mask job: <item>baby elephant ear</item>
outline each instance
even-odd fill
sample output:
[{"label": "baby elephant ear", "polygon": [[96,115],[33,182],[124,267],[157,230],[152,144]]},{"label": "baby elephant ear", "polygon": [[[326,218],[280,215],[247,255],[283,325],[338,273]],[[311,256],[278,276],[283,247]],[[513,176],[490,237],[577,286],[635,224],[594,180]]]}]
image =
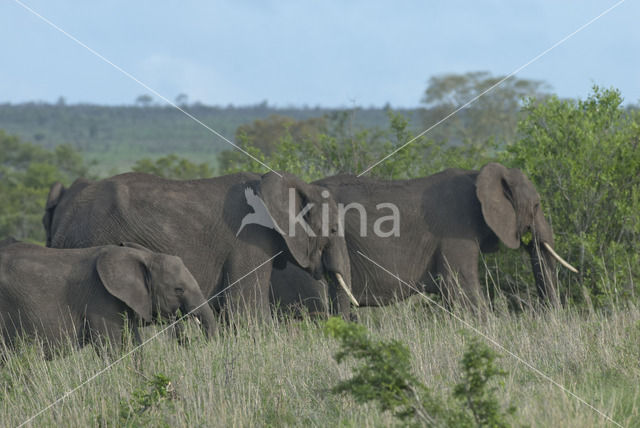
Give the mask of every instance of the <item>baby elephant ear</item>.
[{"label": "baby elephant ear", "polygon": [[123,302],[137,313],[145,321],[149,323],[152,319],[152,298],[146,280],[149,276],[147,261],[148,255],[138,250],[113,246],[104,250],[97,259],[96,268],[101,281],[109,293]]}]

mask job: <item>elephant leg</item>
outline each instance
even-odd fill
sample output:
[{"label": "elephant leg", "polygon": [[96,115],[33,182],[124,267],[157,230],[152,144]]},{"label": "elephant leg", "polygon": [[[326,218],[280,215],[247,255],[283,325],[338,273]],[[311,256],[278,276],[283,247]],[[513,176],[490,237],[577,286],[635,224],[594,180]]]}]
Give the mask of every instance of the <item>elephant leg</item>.
[{"label": "elephant leg", "polygon": [[270,303],[279,315],[291,316],[297,318],[301,318],[306,312],[313,319],[326,319],[329,313],[328,285],[323,281],[314,279],[302,269],[292,265],[287,265],[286,269],[274,269],[271,276]]},{"label": "elephant leg", "polygon": [[[256,257],[247,256],[231,257],[226,264],[224,271],[224,278],[223,289],[225,289],[223,300],[224,310],[229,321],[233,323],[242,320],[252,319],[263,321],[270,317],[269,296],[269,285],[272,267],[272,263],[268,263],[256,269],[260,262],[266,260],[268,256],[260,255]],[[252,265],[252,261],[257,262]]]},{"label": "elephant leg", "polygon": [[[98,355],[102,358],[116,355],[122,349],[124,319],[118,313],[116,316],[108,317],[104,317],[96,315],[87,315],[87,326],[85,330],[85,342],[89,342],[93,344]],[[133,335],[139,340],[140,338],[136,328]]]},{"label": "elephant leg", "polygon": [[441,249],[436,266],[436,269],[441,278],[440,287],[444,302],[450,307],[456,304],[462,304],[463,307],[468,308],[475,312],[480,309],[482,300],[478,272],[478,264],[479,249],[478,245],[475,241],[463,240],[453,240],[442,243]]},{"label": "elephant leg", "polygon": [[327,293],[328,297],[328,308],[332,316],[340,316],[347,321],[351,320],[351,316],[354,315],[350,310],[344,310],[344,308],[350,308],[351,302],[347,294],[343,292],[338,292],[338,289],[335,287],[328,287]]},{"label": "elephant leg", "polygon": [[142,341],[138,324],[135,320],[129,320],[129,327],[132,334],[133,342],[135,348],[133,354],[133,358],[136,369],[141,371],[145,367],[141,345]]}]

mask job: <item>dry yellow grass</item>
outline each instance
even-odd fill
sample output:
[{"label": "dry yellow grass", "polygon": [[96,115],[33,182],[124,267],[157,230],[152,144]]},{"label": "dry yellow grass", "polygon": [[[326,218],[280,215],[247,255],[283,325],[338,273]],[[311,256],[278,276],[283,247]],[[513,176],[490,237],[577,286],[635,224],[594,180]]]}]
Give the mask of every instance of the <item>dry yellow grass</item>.
[{"label": "dry yellow grass", "polygon": [[[170,379],[175,399],[162,401],[130,420],[131,425],[172,426],[389,426],[394,418],[370,405],[360,406],[347,397],[334,396],[327,391],[350,373],[348,365],[337,365],[333,359],[338,344],[323,334],[321,325],[308,321],[274,322],[226,332],[207,343],[195,327],[188,330],[193,343],[183,348],[165,334],[143,348],[137,360],[128,357],[31,421],[33,426],[117,426],[122,424],[120,402],[131,404],[133,391],[144,386],[147,379],[161,373]],[[565,309],[554,312],[513,314],[498,308],[481,322],[463,314],[468,322],[623,426],[640,426],[640,368],[640,312],[634,305],[605,312]],[[470,329],[435,307],[413,299],[390,307],[360,310],[360,319],[375,337],[400,340],[408,345],[414,357],[414,368],[420,379],[445,398],[460,376],[459,363]],[[0,370],[0,426],[17,426],[103,368],[106,364],[90,348],[50,361],[43,361],[33,347],[11,355],[9,363]],[[535,427],[557,426],[588,427],[614,426],[599,414],[500,350],[498,364],[509,373],[498,390],[504,402],[517,406],[516,422]]]}]

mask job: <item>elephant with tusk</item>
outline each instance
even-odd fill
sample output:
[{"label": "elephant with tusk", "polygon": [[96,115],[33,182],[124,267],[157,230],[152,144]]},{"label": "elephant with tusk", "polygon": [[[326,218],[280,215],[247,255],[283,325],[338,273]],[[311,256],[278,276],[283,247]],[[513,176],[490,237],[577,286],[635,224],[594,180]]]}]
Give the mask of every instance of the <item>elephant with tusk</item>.
[{"label": "elephant with tusk", "polygon": [[317,279],[329,277],[329,291],[333,298],[332,312],[348,316],[352,304],[358,304],[351,291],[351,272],[345,239],[338,235],[337,206],[331,194],[323,187],[306,183],[293,175],[271,172],[266,174],[240,173],[206,179],[182,181],[166,179],[143,173],[128,173],[93,182],[80,178],[68,189],[57,182],[51,186],[43,219],[47,235],[47,246],[58,248],[75,248],[118,243],[122,241],[137,242],[155,251],[179,256],[197,280],[205,297],[211,298],[212,307],[228,315],[241,314],[262,319],[270,314],[269,280],[273,266],[283,266],[289,261]]},{"label": "elephant with tusk", "polygon": [[[498,163],[489,163],[479,171],[449,169],[428,177],[408,180],[389,181],[349,175],[340,175],[326,178],[313,183],[329,190],[340,205],[359,203],[364,209],[350,209],[345,212],[345,235],[351,263],[352,291],[360,306],[375,306],[387,304],[421,291],[441,293],[447,302],[460,302],[475,309],[482,303],[478,267],[479,252],[496,252],[500,242],[512,250],[522,246],[529,252],[537,290],[542,301],[551,306],[559,304],[554,270],[556,261],[573,271],[578,272],[553,250],[554,241],[551,227],[545,218],[540,203],[540,197],[530,180],[519,169],[510,169]],[[273,295],[294,296],[299,300],[318,301],[309,297],[315,293],[320,294],[321,285],[312,286],[315,280],[306,275],[306,282],[301,280],[301,274],[289,265],[283,270],[275,270],[272,276],[272,291]],[[398,221],[382,233],[371,233],[372,227],[383,218],[378,208],[383,204],[397,206]],[[411,288],[374,264],[372,260],[407,283]],[[297,295],[289,289],[296,284],[303,290]],[[388,233],[395,228],[397,233]]]}]

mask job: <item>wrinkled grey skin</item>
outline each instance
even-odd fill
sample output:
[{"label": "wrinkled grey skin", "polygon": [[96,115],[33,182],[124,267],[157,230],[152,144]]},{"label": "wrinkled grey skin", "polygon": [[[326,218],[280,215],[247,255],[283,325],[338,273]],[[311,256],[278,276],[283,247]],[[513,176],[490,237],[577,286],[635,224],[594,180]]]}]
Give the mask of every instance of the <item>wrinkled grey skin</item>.
[{"label": "wrinkled grey skin", "polygon": [[[387,181],[343,175],[325,178],[314,183],[328,188],[339,203],[359,202],[365,206],[368,215],[367,236],[361,238],[359,216],[356,210],[347,210],[345,232],[351,261],[353,292],[361,306],[385,305],[414,294],[418,291],[441,292],[448,303],[456,301],[475,308],[483,303],[478,275],[478,258],[481,251],[487,253],[497,251],[500,241],[513,250],[521,246],[521,238],[530,230],[534,238],[529,245],[523,245],[530,255],[538,293],[543,302],[555,306],[558,302],[555,281],[555,261],[541,245],[543,241],[553,247],[553,233],[540,208],[540,198],[533,185],[520,170],[507,168],[492,162],[479,171],[449,169],[429,177],[402,181]],[[301,281],[299,272],[289,265],[286,270],[275,270],[272,279],[272,294],[282,296],[282,305],[297,303],[300,299],[317,302],[322,300],[324,286],[308,277],[306,282]],[[373,223],[381,216],[389,216],[390,210],[377,210],[375,205],[386,202],[395,203],[401,214],[399,237],[378,238],[373,233]],[[361,252],[415,288],[408,287],[356,252]],[[383,232],[390,229],[390,223],[382,226]],[[299,294],[291,288],[299,284]]]},{"label": "wrinkled grey skin", "polygon": [[184,313],[190,312],[200,320],[205,333],[209,336],[214,332],[216,320],[196,281],[178,257],[154,253],[140,247],[132,248],[113,245],[80,249],[51,249],[28,243],[16,242],[0,246],[0,333],[6,344],[12,346],[17,338],[22,336],[43,338],[48,353],[69,338],[80,346],[90,343],[102,343],[106,338],[116,349],[121,344],[123,325],[123,314],[126,314],[135,337],[139,343],[136,321],[151,322],[159,317],[173,316],[179,308]]},{"label": "wrinkled grey skin", "polygon": [[[307,184],[292,175],[241,173],[208,179],[185,181],[169,180],[142,173],[128,173],[95,182],[79,179],[67,190],[57,182],[51,188],[43,221],[47,234],[47,246],[59,248],[76,248],[128,241],[140,243],[151,250],[179,256],[197,280],[204,294],[216,310],[224,310],[226,315],[237,313],[263,318],[270,315],[269,296],[269,280],[274,263],[283,267],[287,261],[296,264],[317,278],[330,277],[329,285],[337,301],[335,311],[348,315],[350,306],[346,293],[337,290],[335,274],[339,272],[350,285],[350,268],[345,239],[337,236],[337,207],[332,198],[321,195],[322,187]],[[250,223],[236,236],[244,216],[255,211],[247,204],[245,192],[248,187],[261,199],[281,231]],[[289,188],[294,189],[296,216],[308,202],[316,204],[304,218],[318,236],[312,238],[298,225],[293,236],[289,234]],[[327,204],[333,221],[330,236],[320,236],[322,203]],[[279,252],[283,253],[273,261],[266,262]]]},{"label": "wrinkled grey skin", "polygon": [[332,312],[331,307],[331,303],[334,296],[330,296],[329,289],[327,282],[323,279],[318,280],[313,278],[303,270],[287,262],[286,269],[274,269],[271,278],[270,300],[274,308],[278,310],[279,315],[283,315],[289,317],[301,318],[307,315],[314,319],[326,319],[328,314]]}]

